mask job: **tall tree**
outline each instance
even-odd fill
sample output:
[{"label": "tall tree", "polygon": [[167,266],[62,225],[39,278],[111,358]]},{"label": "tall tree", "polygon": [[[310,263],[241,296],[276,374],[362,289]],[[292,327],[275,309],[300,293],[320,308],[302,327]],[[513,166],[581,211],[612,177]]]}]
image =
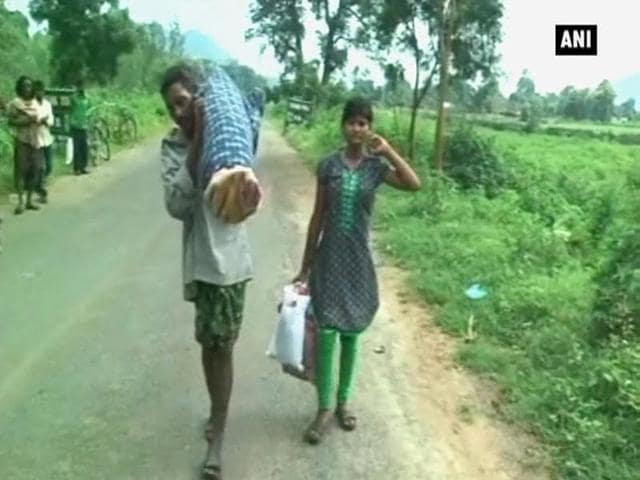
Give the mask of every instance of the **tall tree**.
[{"label": "tall tree", "polygon": [[254,0],[250,8],[251,21],[254,26],[246,32],[245,37],[249,39],[263,38],[266,42],[262,48],[263,52],[268,47],[272,48],[276,58],[284,67],[284,76],[295,76],[295,83],[304,84],[304,77],[305,63],[303,49],[303,41],[306,33],[303,21],[304,8],[301,0]]},{"label": "tall tree", "polygon": [[48,81],[48,40],[46,36],[39,34],[29,38],[27,18],[19,12],[9,11],[5,6],[4,0],[0,0],[0,44],[2,48],[0,52],[0,97],[9,97],[13,95],[13,89],[16,79],[21,75],[26,74]]},{"label": "tall tree", "polygon": [[348,47],[353,41],[353,36],[351,32],[351,22],[358,17],[356,7],[359,2],[355,0],[310,0],[311,9],[317,20],[324,21],[326,32],[319,32],[320,47],[323,64],[321,84],[326,86],[334,72],[345,67],[348,57]]},{"label": "tall tree", "polygon": [[370,71],[356,66],[352,73],[352,93],[355,95],[367,98],[373,101],[378,100],[381,92],[376,87],[374,83],[371,79]]},{"label": "tall tree", "polygon": [[72,83],[80,77],[86,76],[89,80],[105,83],[114,78],[117,73],[118,60],[121,55],[131,52],[134,47],[135,29],[127,10],[118,9],[118,0],[30,0],[30,12],[35,21],[47,23],[49,33],[52,39],[51,50],[51,59],[56,81],[64,83]]},{"label": "tall tree", "polygon": [[536,93],[535,83],[531,77],[528,70],[524,70],[522,75],[517,84],[516,91],[510,96],[510,100],[519,105],[525,105]]},{"label": "tall tree", "polygon": [[605,122],[611,121],[614,111],[614,105],[616,94],[611,84],[608,80],[603,80],[593,93],[590,99],[591,109],[590,107],[591,118],[598,121]]},{"label": "tall tree", "polygon": [[185,46],[185,36],[181,30],[180,26],[177,22],[173,22],[171,25],[168,38],[168,52],[171,57],[178,58],[184,56]]},{"label": "tall tree", "polygon": [[500,95],[497,79],[493,76],[490,76],[486,81],[475,90],[472,97],[471,102],[473,110],[479,113],[486,113],[484,112],[492,113],[494,109],[494,102],[496,97]]},{"label": "tall tree", "polygon": [[[399,48],[412,54],[415,68],[410,126],[408,136],[410,158],[414,158],[415,135],[417,112],[437,77],[442,57],[442,49],[439,41],[445,26],[442,7],[442,0],[363,0],[358,3],[359,14],[364,24],[359,33],[359,39],[378,52],[385,52]],[[501,37],[501,20],[503,9],[501,0],[456,0],[456,14],[451,24],[451,54],[452,78],[472,79],[478,74],[489,76],[498,59],[496,47]]]},{"label": "tall tree", "polygon": [[118,72],[116,83],[122,88],[135,88],[156,89],[159,78],[166,67],[172,62],[180,58],[181,46],[183,36],[178,28],[177,32],[173,27],[169,30],[165,30],[162,25],[156,22],[136,26],[134,51],[129,54],[120,57]]},{"label": "tall tree", "polygon": [[256,72],[250,67],[240,64],[236,61],[231,61],[221,66],[224,68],[224,69],[234,81],[241,90],[246,93],[250,93],[255,88],[266,89],[267,85],[267,80]]},{"label": "tall tree", "polygon": [[629,98],[628,100],[621,104],[619,110],[620,116],[625,117],[631,119],[635,117],[636,113],[636,102],[634,98]]}]

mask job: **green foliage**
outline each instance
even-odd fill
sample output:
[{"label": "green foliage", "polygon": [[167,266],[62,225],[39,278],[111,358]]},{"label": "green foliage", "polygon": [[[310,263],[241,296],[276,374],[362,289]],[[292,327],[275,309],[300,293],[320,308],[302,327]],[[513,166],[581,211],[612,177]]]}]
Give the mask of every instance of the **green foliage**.
[{"label": "green foliage", "polygon": [[167,31],[160,24],[153,23],[137,25],[135,32],[135,46],[132,52],[119,57],[118,73],[114,81],[115,85],[123,89],[143,89],[147,91],[156,91],[162,74],[169,66],[180,58],[182,54],[182,45],[184,38],[178,26],[174,25],[171,30]]},{"label": "green foliage", "polygon": [[636,114],[636,103],[634,98],[630,98],[619,106],[617,114],[621,117],[625,117],[629,119],[633,119]]},{"label": "green foliage", "polygon": [[613,253],[596,278],[597,289],[597,299],[594,305],[592,317],[592,332],[594,339],[599,341],[608,339],[612,335],[631,341],[640,337],[640,227],[635,225],[618,237],[612,247]]},{"label": "green foliage", "polygon": [[537,95],[532,95],[528,100],[522,111],[522,118],[525,122],[524,130],[528,133],[531,133],[538,130],[542,119],[543,111],[543,102],[541,97]]},{"label": "green foliage", "polygon": [[445,172],[450,177],[464,190],[476,189],[480,188],[484,190],[487,196],[491,197],[496,195],[506,183],[507,177],[503,163],[492,141],[479,135],[470,127],[466,125],[456,129],[447,143],[447,162],[445,166]]},{"label": "green foliage", "polygon": [[329,0],[310,0],[310,7],[316,19],[324,23],[324,31],[319,32],[320,55],[323,63],[321,85],[327,85],[331,79],[334,73],[344,68],[347,62],[349,41],[351,34],[351,20],[356,17],[355,8],[360,2],[359,0],[339,0],[337,5]]},{"label": "green foliage", "polygon": [[0,44],[4,46],[0,51],[0,105],[14,96],[14,87],[16,79],[21,75],[29,75],[47,82],[49,78],[48,73],[48,38],[40,34],[30,39],[28,32],[28,21],[21,13],[7,11],[4,0],[0,0]]},{"label": "green foliage", "polygon": [[614,111],[614,103],[616,94],[611,84],[608,80],[604,80],[593,93],[590,99],[591,107],[591,118],[598,121],[605,122],[611,121]]},{"label": "green foliage", "polygon": [[566,87],[559,95],[558,112],[561,116],[577,120],[589,119],[602,122],[608,122],[612,119],[614,112],[614,103],[616,95],[610,82],[605,80],[592,92],[587,89],[578,90],[571,86]]},{"label": "green foliage", "polygon": [[248,93],[254,89],[259,88],[264,90],[267,86],[267,82],[265,78],[258,74],[251,68],[245,65],[242,65],[235,61],[231,61],[223,65],[222,66],[236,84],[243,92]]},{"label": "green foliage", "polygon": [[[407,141],[411,160],[415,157],[416,123],[417,112],[430,91],[442,60],[440,42],[448,31],[451,39],[451,62],[455,73],[454,78],[463,81],[482,75],[485,79],[491,77],[498,58],[496,47],[501,37],[501,21],[503,9],[501,0],[479,0],[454,2],[455,9],[443,10],[444,2],[436,1],[415,2],[411,0],[394,0],[390,1],[366,1],[358,4],[361,25],[357,37],[359,42],[382,58],[390,51],[401,49],[410,54],[415,60],[416,70],[414,79],[411,118]],[[427,35],[422,34],[422,30],[427,30]]]},{"label": "green foliage", "polygon": [[66,85],[72,85],[82,78],[103,85],[117,77],[118,61],[121,55],[132,52],[135,44],[135,25],[129,17],[128,11],[117,7],[118,2],[114,0],[70,0],[62,3],[57,0],[30,0],[30,11],[33,18],[40,23],[47,21],[49,34],[51,38],[51,64],[53,68],[53,80]]},{"label": "green foliage", "polygon": [[255,0],[250,6],[250,14],[253,27],[246,32],[246,39],[252,39],[261,38],[265,40],[264,50],[268,47],[272,48],[276,58],[284,67],[284,76],[294,76],[296,83],[300,84],[305,63],[303,49],[303,41],[305,37],[306,31],[303,21],[304,15],[304,6],[302,0]]},{"label": "green foliage", "polygon": [[533,81],[529,75],[529,71],[525,70],[521,78],[519,79],[516,90],[510,97],[510,100],[514,102],[518,105],[523,105],[527,103],[532,97],[536,95],[535,85]]}]

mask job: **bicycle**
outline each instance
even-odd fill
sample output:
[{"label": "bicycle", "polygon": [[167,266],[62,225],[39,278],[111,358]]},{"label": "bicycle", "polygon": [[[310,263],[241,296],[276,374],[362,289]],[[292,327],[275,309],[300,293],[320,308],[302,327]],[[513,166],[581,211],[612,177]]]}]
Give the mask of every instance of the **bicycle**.
[{"label": "bicycle", "polygon": [[89,160],[92,166],[97,166],[99,161],[106,162],[110,160],[111,154],[109,139],[110,135],[109,125],[106,119],[99,114],[97,107],[94,107],[89,110],[89,125],[87,134],[88,146]]},{"label": "bicycle", "polygon": [[113,121],[112,127],[109,131],[109,138],[113,138],[114,141],[119,144],[130,144],[135,142],[138,137],[138,123],[135,115],[131,109],[123,105],[109,102],[102,103],[105,114]]}]

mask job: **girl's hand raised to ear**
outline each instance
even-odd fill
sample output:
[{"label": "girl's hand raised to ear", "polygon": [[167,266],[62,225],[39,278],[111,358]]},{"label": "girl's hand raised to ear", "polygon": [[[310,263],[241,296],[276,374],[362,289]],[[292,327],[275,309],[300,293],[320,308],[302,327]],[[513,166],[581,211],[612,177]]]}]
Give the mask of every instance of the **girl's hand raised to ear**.
[{"label": "girl's hand raised to ear", "polygon": [[388,157],[392,153],[392,148],[385,138],[379,135],[372,133],[369,137],[368,142],[369,148],[372,154]]}]

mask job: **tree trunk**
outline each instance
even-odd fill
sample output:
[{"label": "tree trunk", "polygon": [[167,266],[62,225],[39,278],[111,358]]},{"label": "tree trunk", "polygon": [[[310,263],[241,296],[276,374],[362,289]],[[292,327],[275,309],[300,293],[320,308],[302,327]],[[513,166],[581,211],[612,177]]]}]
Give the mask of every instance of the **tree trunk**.
[{"label": "tree trunk", "polygon": [[295,81],[296,89],[299,90],[299,93],[303,91],[304,87],[304,80],[303,76],[304,64],[304,59],[302,47],[302,36],[297,35],[295,39]]},{"label": "tree trunk", "polygon": [[436,167],[441,174],[444,167],[444,152],[445,148],[444,141],[444,134],[446,117],[446,112],[445,105],[448,92],[450,49],[450,22],[444,18],[446,14],[444,10],[445,0],[443,0],[443,29],[440,35],[440,47],[442,54],[440,65],[440,90],[439,107],[435,137],[436,149]]},{"label": "tree trunk", "polygon": [[[334,23],[335,19],[329,17],[329,13],[327,10],[325,20],[327,24],[328,30],[324,45],[322,45],[323,67],[323,71],[321,79],[321,85],[324,86],[328,84],[334,69],[333,66],[333,60],[335,48],[335,27]],[[340,11],[336,14],[340,16]]]},{"label": "tree trunk", "polygon": [[413,94],[413,98],[410,124],[408,140],[409,148],[409,160],[413,163],[415,156],[415,134],[418,110],[421,102],[420,89],[420,61],[418,52],[416,52],[415,62],[416,64],[416,70]]},{"label": "tree trunk", "polygon": [[332,63],[334,46],[333,43],[333,34],[331,30],[327,36],[326,43],[323,47],[323,71],[321,79],[321,86],[325,86],[329,83],[331,76],[333,72]]}]

